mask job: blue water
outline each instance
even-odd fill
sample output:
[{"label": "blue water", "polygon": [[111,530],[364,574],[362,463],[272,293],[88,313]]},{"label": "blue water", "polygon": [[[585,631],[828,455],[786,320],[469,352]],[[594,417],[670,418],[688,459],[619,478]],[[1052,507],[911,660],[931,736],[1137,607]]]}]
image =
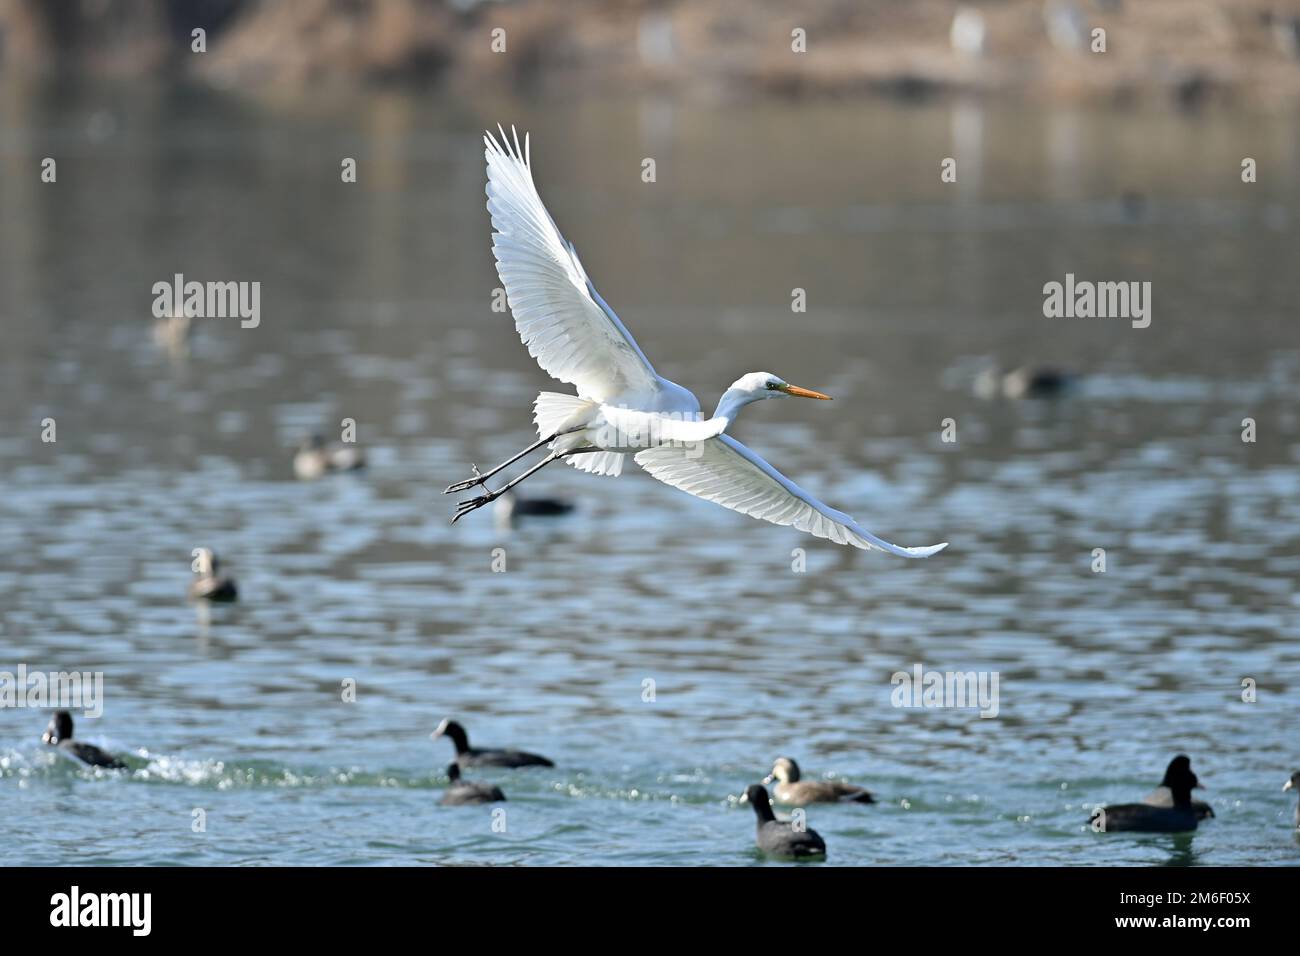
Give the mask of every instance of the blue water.
[{"label": "blue water", "polygon": [[[112,87],[70,96],[31,96],[2,118],[5,169],[59,151],[59,184],[0,175],[0,667],[104,672],[104,717],[78,721],[78,735],[124,756],[129,772],[91,771],[40,745],[45,712],[0,709],[0,828],[14,864],[757,864],[751,811],[737,797],[787,754],[811,777],[838,776],[873,790],[877,806],[812,806],[807,820],[829,843],[828,864],[1294,864],[1300,857],[1285,780],[1296,767],[1300,546],[1300,334],[1294,321],[1295,119],[808,105],[684,106],[631,102],[455,102],[382,93],[313,110],[193,94],[163,100]],[[953,543],[924,563],[847,550],[695,501],[638,473],[598,479],[556,464],[524,487],[577,502],[573,516],[500,530],[487,510],[452,526],[444,486],[530,442],[531,399],[549,383],[496,312],[477,129],[511,117],[532,131],[539,186],[592,276],[663,374],[696,390],[706,408],[742,372],[762,369],[835,395],[835,403],[768,402],[745,411],[737,437],[876,533],[902,544]],[[1095,835],[1085,825],[1093,805],[1141,799],[1176,752],[1189,752],[1217,817],[1189,836]],[[179,270],[194,278],[262,281],[262,326],[201,319],[184,356],[151,341],[151,285]],[[452,745],[428,735],[446,715],[464,722],[474,743],[542,751],[556,768],[471,772],[507,792],[503,833],[486,807],[438,807]],[[1153,281],[1153,325],[1043,318],[1041,286],[1066,275]],[[892,707],[890,675],[914,666],[999,673],[999,715]],[[1082,375],[1075,392],[1050,401],[977,398],[971,383],[985,362],[1058,364]],[[289,467],[299,437],[355,418],[368,471],[304,484]],[[186,603],[191,548],[213,546],[240,584],[240,603],[206,609]],[[1245,189],[1234,177],[1240,141],[1251,137],[1262,169],[1291,170]],[[980,159],[954,195],[933,172],[954,149]],[[337,183],[338,156],[361,156],[356,186]],[[639,181],[644,155],[661,157],[658,184]],[[789,312],[791,288],[808,289],[808,313]],[[44,417],[57,419],[57,442],[39,440]],[[1257,420],[1258,441],[1241,442],[1242,418]],[[1118,199],[1126,189],[1146,197],[1136,213]]]}]

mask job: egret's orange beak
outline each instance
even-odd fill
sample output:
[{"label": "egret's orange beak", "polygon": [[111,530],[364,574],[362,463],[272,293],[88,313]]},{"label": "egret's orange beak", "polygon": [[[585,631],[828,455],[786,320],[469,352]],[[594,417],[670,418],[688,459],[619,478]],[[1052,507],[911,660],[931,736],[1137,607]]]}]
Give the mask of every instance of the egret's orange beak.
[{"label": "egret's orange beak", "polygon": [[782,391],[790,395],[821,400],[832,400],[831,396],[812,390],[788,384],[777,387]]}]

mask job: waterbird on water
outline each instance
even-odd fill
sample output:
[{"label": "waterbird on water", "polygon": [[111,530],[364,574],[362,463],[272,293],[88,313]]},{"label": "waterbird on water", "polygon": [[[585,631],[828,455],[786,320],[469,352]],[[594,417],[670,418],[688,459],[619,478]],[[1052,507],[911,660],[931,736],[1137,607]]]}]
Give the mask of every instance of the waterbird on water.
[{"label": "waterbird on water", "polygon": [[757,818],[756,845],[766,854],[777,857],[800,859],[811,858],[825,858],[827,848],[822,838],[812,829],[796,829],[791,822],[778,821],[771,807],[767,790],[760,783],[748,786],[743,799],[751,804]]},{"label": "waterbird on water", "polygon": [[507,491],[499,497],[494,508],[494,520],[499,528],[506,529],[511,527],[521,518],[546,517],[559,517],[570,513],[575,509],[573,504],[562,499],[543,497],[523,497],[512,491]]},{"label": "waterbird on water", "polygon": [[950,42],[954,51],[970,56],[980,56],[984,53],[987,30],[983,15],[975,7],[961,6],[955,12],[950,28]]},{"label": "waterbird on water", "polygon": [[174,359],[182,358],[188,354],[188,342],[192,324],[191,317],[182,310],[175,310],[155,319],[153,326],[153,337],[157,346],[165,351]]},{"label": "waterbird on water", "polygon": [[56,711],[42,737],[43,743],[57,747],[65,753],[89,765],[113,769],[126,769],[127,765],[96,746],[72,739],[73,735],[73,721],[69,711]]},{"label": "waterbird on water", "polygon": [[802,780],[799,767],[793,759],[786,757],[778,757],[771,773],[763,781],[764,785],[776,782],[773,793],[778,803],[799,806],[811,803],[838,802],[871,803],[875,802],[871,794],[863,788],[842,781]]},{"label": "waterbird on water", "polygon": [[1079,378],[1076,374],[1048,366],[1022,366],[1005,373],[996,365],[990,364],[980,370],[973,381],[973,390],[977,397],[984,399],[996,398],[1000,396],[1012,399],[1031,398],[1055,398],[1066,394],[1077,386]]},{"label": "waterbird on water", "polygon": [[1201,815],[1193,805],[1190,791],[1201,786],[1197,777],[1190,768],[1190,759],[1185,755],[1178,755],[1169,763],[1162,785],[1170,790],[1171,800],[1170,806],[1156,806],[1146,802],[1098,807],[1090,821],[1094,829],[1100,832],[1133,831],[1138,832],[1182,832],[1195,830]]},{"label": "waterbird on water", "polygon": [[[1152,806],[1161,807],[1170,807],[1174,806],[1173,788],[1177,779],[1182,772],[1184,767],[1179,758],[1175,758],[1169,765],[1159,786],[1144,798],[1143,802]],[[1215,814],[1209,803],[1199,800],[1192,800],[1191,805],[1199,819],[1213,818]]]},{"label": "waterbird on water", "polygon": [[441,805],[466,805],[505,801],[506,797],[498,787],[480,782],[468,781],[461,778],[459,765],[453,761],[447,768],[450,784],[441,801]]},{"label": "waterbird on water", "polygon": [[359,448],[343,443],[327,444],[321,435],[313,434],[302,442],[295,454],[293,464],[295,475],[301,480],[310,480],[318,478],[328,473],[358,470],[365,466],[365,455]]},{"label": "waterbird on water", "polygon": [[547,758],[536,754],[508,749],[474,748],[469,745],[467,734],[463,727],[455,721],[445,718],[430,736],[432,740],[444,736],[452,740],[456,750],[456,762],[460,767],[481,766],[515,767],[532,766],[554,766],[553,762]]},{"label": "waterbird on water", "polygon": [[[1287,780],[1282,787],[1283,791],[1296,790],[1300,790],[1300,771],[1295,771]],[[1300,828],[1300,802],[1298,802],[1295,812],[1294,820],[1297,828]]]},{"label": "waterbird on water", "polygon": [[[517,330],[533,358],[555,379],[576,386],[577,396],[543,391],[533,407],[539,440],[492,470],[448,486],[446,494],[482,486],[484,493],[460,502],[452,523],[495,499],[553,461],[563,460],[594,475],[620,475],[627,455],[659,481],[741,513],[863,549],[877,549],[908,558],[928,557],[947,546],[900,547],[875,536],[846,514],[821,503],[725,431],[745,406],[761,400],[794,396],[828,401],[829,395],[790,384],[772,373],[754,372],[740,377],[723,395],[712,417],[703,421],[698,401],[690,391],[658,375],[623,323],[599,295],[570,244],[565,241],[541,199],[532,176],[528,136],[521,147],[516,133],[511,141],[501,129],[501,143],[490,132],[485,135],[488,208],[494,230],[493,251]],[[486,480],[544,445],[550,451],[540,462],[496,490],[488,490]]]},{"label": "waterbird on water", "polygon": [[193,600],[204,600],[216,602],[232,602],[236,600],[238,593],[234,578],[220,572],[219,560],[213,551],[207,548],[198,548],[195,555],[195,571],[197,576],[189,585],[189,597]]}]

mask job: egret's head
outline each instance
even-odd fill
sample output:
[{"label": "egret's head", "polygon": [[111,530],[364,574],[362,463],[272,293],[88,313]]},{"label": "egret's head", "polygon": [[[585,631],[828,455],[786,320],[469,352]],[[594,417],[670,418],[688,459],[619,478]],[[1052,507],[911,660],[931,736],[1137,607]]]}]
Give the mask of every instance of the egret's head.
[{"label": "egret's head", "polygon": [[793,396],[825,400],[830,400],[830,396],[808,389],[792,385],[771,373],[761,372],[753,372],[741,377],[732,385],[730,390],[743,393],[752,401],[785,396]]},{"label": "egret's head", "polygon": [[800,771],[794,760],[786,757],[778,757],[775,762],[772,772],[763,782],[768,784],[775,780],[784,783],[792,783],[800,780]]}]

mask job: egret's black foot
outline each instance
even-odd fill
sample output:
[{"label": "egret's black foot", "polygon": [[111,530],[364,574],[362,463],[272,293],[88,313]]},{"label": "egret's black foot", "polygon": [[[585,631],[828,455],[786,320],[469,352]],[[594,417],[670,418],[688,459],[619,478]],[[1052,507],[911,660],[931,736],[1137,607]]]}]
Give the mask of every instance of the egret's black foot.
[{"label": "egret's black foot", "polygon": [[463,481],[455,483],[447,487],[443,493],[448,494],[460,491],[468,490],[470,488],[481,485],[485,487],[485,479],[480,473],[476,465],[472,465],[473,477]]},{"label": "egret's black foot", "polygon": [[451,524],[455,524],[461,518],[470,513],[488,504],[497,498],[501,492],[491,492],[474,498],[459,502],[457,508],[457,513],[453,516]]}]

